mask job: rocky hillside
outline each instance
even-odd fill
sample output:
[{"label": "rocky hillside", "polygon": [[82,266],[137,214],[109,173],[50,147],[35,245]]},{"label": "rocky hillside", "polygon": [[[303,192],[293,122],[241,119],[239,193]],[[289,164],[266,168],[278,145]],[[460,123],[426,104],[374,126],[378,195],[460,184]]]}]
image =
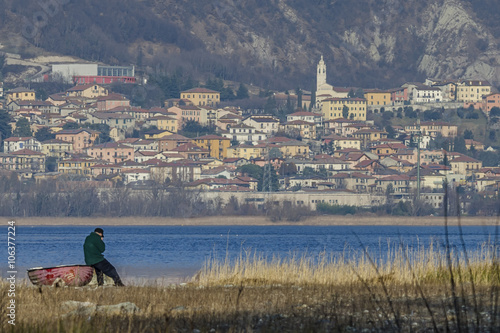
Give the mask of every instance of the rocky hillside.
[{"label": "rocky hillside", "polygon": [[[200,78],[209,75],[265,86],[290,87],[291,84],[309,89],[314,80],[315,66],[322,53],[328,66],[330,84],[339,85],[358,85],[366,87],[388,87],[427,77],[448,78],[480,78],[487,79],[498,85],[500,81],[500,3],[496,0],[377,0],[346,1],[342,0],[222,0],[197,1],[193,0],[53,0],[60,4],[46,10],[50,15],[41,16],[41,2],[33,0],[4,0],[6,6],[0,7],[0,38],[5,50],[33,53],[25,43],[15,43],[9,32],[24,37],[30,43],[46,51],[114,64],[137,63],[156,71],[181,69]],[[37,19],[39,28],[29,29]]]}]

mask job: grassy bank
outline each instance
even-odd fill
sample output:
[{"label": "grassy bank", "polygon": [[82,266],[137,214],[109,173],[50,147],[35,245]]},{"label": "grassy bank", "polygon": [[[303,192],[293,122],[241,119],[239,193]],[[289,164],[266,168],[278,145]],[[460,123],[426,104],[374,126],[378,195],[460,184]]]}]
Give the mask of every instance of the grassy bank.
[{"label": "grassy bank", "polygon": [[[495,247],[486,244],[466,256],[454,251],[447,251],[433,247],[411,250],[403,246],[395,246],[384,258],[375,258],[363,252],[354,253],[346,252],[340,259],[324,253],[314,257],[266,258],[256,253],[244,253],[236,260],[208,261],[203,269],[187,284],[167,287],[146,285],[121,288],[103,287],[66,288],[17,286],[17,324],[13,327],[2,321],[1,332],[254,332],[346,332],[376,331],[381,332],[465,331],[494,332],[500,326],[499,303],[500,272]],[[131,302],[140,308],[139,312],[108,315],[71,313],[63,303],[70,300],[104,305]],[[6,301],[8,285],[2,283],[1,290],[2,299]]]}]

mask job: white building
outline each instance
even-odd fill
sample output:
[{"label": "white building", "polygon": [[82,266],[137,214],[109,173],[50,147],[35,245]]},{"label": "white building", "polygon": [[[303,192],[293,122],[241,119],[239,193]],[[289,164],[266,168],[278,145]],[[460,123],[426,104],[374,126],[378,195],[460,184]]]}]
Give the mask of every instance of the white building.
[{"label": "white building", "polygon": [[258,116],[251,116],[243,120],[243,124],[254,128],[259,131],[269,134],[276,134],[279,130],[279,126],[280,122],[278,118],[268,115],[260,115]]},{"label": "white building", "polygon": [[317,78],[316,101],[314,101],[316,108],[321,109],[322,107],[322,101],[329,98],[348,98],[348,89],[335,88],[331,85],[327,83],[327,78],[326,65],[323,59],[322,55],[317,67]]},{"label": "white building", "polygon": [[42,145],[38,140],[33,137],[11,137],[4,140],[4,152],[6,153],[18,151],[23,149],[27,149],[32,150],[37,152],[41,152]]},{"label": "white building", "polygon": [[255,145],[258,144],[258,141],[265,140],[269,137],[267,134],[261,131],[257,131],[254,127],[243,124],[237,124],[239,125],[234,125],[230,128],[228,133],[224,133],[221,135],[233,141],[237,141],[242,144],[247,142],[251,142]]}]

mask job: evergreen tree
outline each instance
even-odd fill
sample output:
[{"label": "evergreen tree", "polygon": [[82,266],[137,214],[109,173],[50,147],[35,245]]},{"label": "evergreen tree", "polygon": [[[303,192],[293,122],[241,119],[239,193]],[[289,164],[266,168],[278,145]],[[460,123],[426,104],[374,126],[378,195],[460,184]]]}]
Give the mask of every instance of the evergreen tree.
[{"label": "evergreen tree", "polygon": [[311,96],[311,102],[309,106],[309,111],[313,111],[312,110],[315,105],[314,106],[316,99],[316,91],[315,87],[312,91]]},{"label": "evergreen tree", "polygon": [[44,127],[40,129],[35,133],[35,138],[39,141],[41,142],[53,139],[55,138],[55,134],[51,133],[48,127]]},{"label": "evergreen tree", "polygon": [[16,127],[13,133],[13,136],[18,137],[31,137],[32,133],[29,121],[25,118],[20,118],[16,123]]},{"label": "evergreen tree", "polygon": [[465,154],[467,151],[464,137],[462,136],[456,136],[454,140],[454,151],[456,152]]},{"label": "evergreen tree", "polygon": [[343,118],[348,119],[349,115],[349,107],[345,105],[344,105],[342,110],[342,114]]},{"label": "evergreen tree", "polygon": [[249,98],[249,93],[247,88],[241,83],[237,91],[236,98],[239,99],[245,99]]},{"label": "evergreen tree", "polygon": [[5,139],[11,136],[11,127],[9,123],[10,121],[10,116],[7,111],[3,110],[0,110],[0,142]]},{"label": "evergreen tree", "polygon": [[276,110],[277,104],[276,105],[276,100],[274,96],[270,96],[267,100],[265,105],[264,106],[264,112],[267,114],[274,114]]},{"label": "evergreen tree", "polygon": [[297,98],[297,107],[301,109],[303,108],[302,101],[302,95],[303,95],[302,91],[299,86],[296,90]]}]

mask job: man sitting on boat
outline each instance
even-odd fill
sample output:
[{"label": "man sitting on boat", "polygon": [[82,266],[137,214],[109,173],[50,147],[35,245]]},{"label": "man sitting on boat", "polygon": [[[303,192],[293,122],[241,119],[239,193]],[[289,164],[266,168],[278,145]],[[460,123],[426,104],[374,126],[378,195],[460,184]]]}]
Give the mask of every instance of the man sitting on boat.
[{"label": "man sitting on boat", "polygon": [[115,286],[124,286],[114,266],[110,262],[105,259],[103,254],[102,254],[105,250],[105,244],[103,241],[103,228],[97,228],[86,237],[83,247],[84,247],[84,252],[85,260],[86,264],[92,266],[95,270],[97,277],[97,281],[99,286],[103,286],[104,282],[103,274],[105,274],[113,279]]}]

